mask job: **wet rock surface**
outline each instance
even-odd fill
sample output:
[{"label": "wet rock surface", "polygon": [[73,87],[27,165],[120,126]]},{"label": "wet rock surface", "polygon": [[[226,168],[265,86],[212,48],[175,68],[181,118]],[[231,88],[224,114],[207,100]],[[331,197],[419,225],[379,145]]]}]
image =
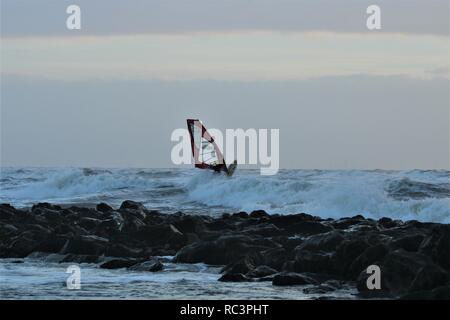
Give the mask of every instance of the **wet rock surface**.
[{"label": "wet rock surface", "polygon": [[[288,215],[270,215],[261,210],[248,213],[225,214],[220,217],[187,215],[182,213],[168,214],[146,209],[142,204],[132,201],[126,201],[117,209],[102,202],[94,208],[64,207],[47,203],[39,203],[28,209],[17,209],[8,204],[0,204],[0,258],[16,258],[46,256],[61,262],[96,263],[102,268],[111,269],[125,268],[138,272],[158,272],[164,270],[164,256],[174,256],[173,263],[204,263],[222,266],[220,281],[234,282],[271,281],[274,286],[297,286],[306,293],[325,294],[341,288],[358,288],[360,298],[384,297],[412,299],[450,299],[450,225],[412,221],[403,222],[386,218],[375,220],[357,216],[336,220],[319,218],[303,213]],[[381,289],[370,290],[366,284],[371,276],[366,269],[371,265],[379,266],[381,273]]]}]

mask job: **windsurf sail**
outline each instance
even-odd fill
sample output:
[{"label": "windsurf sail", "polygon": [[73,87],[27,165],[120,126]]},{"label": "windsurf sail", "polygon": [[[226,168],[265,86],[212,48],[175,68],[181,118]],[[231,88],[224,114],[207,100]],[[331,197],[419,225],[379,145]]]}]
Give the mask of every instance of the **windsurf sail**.
[{"label": "windsurf sail", "polygon": [[195,163],[195,168],[206,169],[210,169],[218,172],[225,171],[229,176],[233,173],[237,163],[233,163],[233,170],[228,170],[222,153],[211,135],[199,119],[187,119],[187,125],[190,136],[192,153]]}]

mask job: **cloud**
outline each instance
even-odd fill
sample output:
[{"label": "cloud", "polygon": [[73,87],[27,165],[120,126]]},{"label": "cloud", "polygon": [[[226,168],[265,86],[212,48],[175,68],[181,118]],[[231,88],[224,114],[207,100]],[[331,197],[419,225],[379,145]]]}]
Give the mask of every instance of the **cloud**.
[{"label": "cloud", "polygon": [[[49,0],[32,1],[22,0],[1,0],[2,37],[38,36],[109,35],[147,33],[181,33],[265,30],[284,32],[300,32],[317,31],[370,33],[366,28],[366,8],[374,2],[367,0],[318,0],[310,1],[288,0],[131,0],[79,0],[70,2]],[[381,8],[382,30],[377,32],[421,34],[431,34],[441,36],[449,36],[449,0],[424,1],[420,0],[377,0],[376,2]],[[81,7],[82,17],[82,31],[70,31],[66,29],[65,22],[67,17],[66,6],[75,3]]]},{"label": "cloud", "polygon": [[361,74],[384,75],[396,75],[401,74],[419,77],[433,77],[441,74],[430,73],[429,69],[438,69],[448,62],[448,46],[447,39],[431,36],[408,36],[397,34],[375,34],[368,36],[357,34],[316,32],[312,33],[280,33],[256,31],[247,33],[193,34],[152,34],[99,37],[90,36],[71,38],[62,37],[52,38],[44,37],[4,39],[2,50],[3,73],[62,79],[155,79],[178,80],[209,79],[234,81],[239,80],[253,81],[258,80],[285,80],[315,78],[327,76]]},{"label": "cloud", "polygon": [[186,118],[199,117],[211,128],[280,128],[280,161],[283,168],[362,169],[375,169],[448,168],[449,150],[449,110],[448,79],[421,80],[397,76],[360,76],[330,77],[296,81],[270,81],[252,82],[204,81],[59,81],[7,76],[2,77],[2,164],[6,166],[108,166],[165,167],[172,166],[170,159],[171,148],[170,135],[175,128],[184,128]]}]

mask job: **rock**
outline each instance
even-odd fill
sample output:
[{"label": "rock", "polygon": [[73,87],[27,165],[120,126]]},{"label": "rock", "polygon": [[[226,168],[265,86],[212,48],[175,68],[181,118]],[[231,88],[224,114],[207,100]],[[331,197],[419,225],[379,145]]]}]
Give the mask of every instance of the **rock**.
[{"label": "rock", "polygon": [[269,276],[277,273],[278,271],[268,266],[264,265],[260,265],[252,270],[249,270],[246,274],[247,277],[252,278],[261,278]]},{"label": "rock", "polygon": [[300,234],[306,236],[325,233],[329,232],[334,229],[333,228],[322,223],[323,222],[313,221],[300,221],[286,227],[286,229],[289,233],[296,234]]},{"label": "rock", "polygon": [[107,212],[115,210],[112,207],[105,203],[101,203],[96,205],[96,210],[102,212]]},{"label": "rock", "polygon": [[36,247],[33,249],[36,251],[51,253],[57,253],[61,251],[65,244],[67,240],[67,238],[61,235],[60,235],[51,234],[46,237],[43,237],[43,240],[38,242]]},{"label": "rock", "polygon": [[120,210],[124,210],[128,209],[135,210],[140,210],[145,211],[146,209],[145,207],[142,203],[129,200],[124,200],[126,201],[123,201],[120,207]]},{"label": "rock", "polygon": [[315,235],[311,236],[304,240],[305,241],[294,250],[299,251],[307,250],[312,251],[325,251],[330,252],[335,250],[342,241],[344,241],[344,238],[340,232],[334,231],[329,232]]},{"label": "rock", "polygon": [[135,210],[145,210],[145,206],[142,203],[133,201],[131,200],[127,200],[123,201],[120,207],[120,210],[124,210],[128,209]]},{"label": "rock", "polygon": [[68,262],[81,263],[98,263],[100,260],[99,256],[95,255],[87,254],[68,254],[59,262],[62,263]]},{"label": "rock", "polygon": [[240,273],[225,273],[225,274],[221,276],[218,280],[218,281],[225,282],[245,282],[253,280]]},{"label": "rock", "polygon": [[53,205],[49,203],[45,202],[41,203],[39,203],[32,206],[31,211],[33,212],[37,209],[45,209],[58,211],[62,209],[61,207],[57,205]]},{"label": "rock", "polygon": [[11,224],[0,223],[0,239],[3,238],[11,237],[11,235],[16,234],[19,230],[18,228]]},{"label": "rock", "polygon": [[408,290],[409,292],[430,290],[439,286],[446,283],[450,279],[448,273],[438,266],[431,264],[427,264],[419,270],[411,284]]},{"label": "rock", "polygon": [[337,262],[337,267],[342,275],[348,274],[350,265],[354,262],[354,260],[362,254],[370,245],[364,240],[356,238],[358,239],[345,240],[341,242],[336,251],[335,257]]},{"label": "rock", "polygon": [[294,259],[293,254],[282,247],[277,247],[275,248],[271,248],[262,252],[261,254],[264,261],[264,264],[274,269],[281,270],[284,263],[287,260]]},{"label": "rock", "polygon": [[395,220],[394,222],[391,218],[385,217],[382,218],[378,220],[378,224],[380,225],[384,228],[388,229],[396,227],[399,225]]},{"label": "rock", "polygon": [[400,297],[400,299],[411,300],[450,300],[450,285],[446,285],[448,286],[440,286],[431,290],[421,291],[417,291],[405,294]]},{"label": "rock", "polygon": [[70,253],[75,254],[90,255],[94,255],[98,256],[105,253],[107,245],[108,245],[109,241],[108,239],[92,235],[83,235],[67,240],[65,244],[60,253],[65,254]]},{"label": "rock", "polygon": [[200,216],[182,216],[178,221],[174,222],[174,226],[182,233],[186,234],[187,233],[195,234],[199,234],[205,231],[206,228],[204,218]]},{"label": "rock", "polygon": [[158,225],[148,225],[141,227],[138,231],[134,233],[133,237],[142,241],[149,246],[163,245],[167,245],[171,248],[178,250],[187,244],[187,240],[186,236],[177,229],[174,225],[170,224],[162,224]]},{"label": "rock", "polygon": [[335,229],[344,230],[349,229],[355,225],[366,224],[369,222],[361,216],[356,216],[354,217],[345,217],[335,221],[332,224]]},{"label": "rock", "polygon": [[124,212],[123,214],[124,220],[121,230],[122,232],[132,234],[141,231],[141,229],[146,227],[146,224],[139,218],[134,215],[128,213],[128,214]]},{"label": "rock", "polygon": [[256,211],[252,211],[249,216],[251,217],[249,218],[265,218],[269,217],[269,214],[267,213],[263,210],[254,210]]},{"label": "rock", "polygon": [[12,206],[11,205],[6,203],[2,203],[1,205],[0,203],[0,220],[10,220],[15,218],[18,213],[16,209]]},{"label": "rock", "polygon": [[351,263],[348,269],[344,274],[351,279],[355,280],[358,276],[360,274],[365,270],[366,270],[368,266],[375,264],[380,264],[380,263],[384,257],[389,251],[386,245],[382,244],[379,244],[369,247]]},{"label": "rock", "polygon": [[144,257],[145,255],[145,251],[141,248],[132,248],[120,243],[111,243],[107,248],[105,252],[106,257],[107,256],[114,257],[131,258],[135,258]]},{"label": "rock", "polygon": [[230,273],[235,274],[240,273],[245,274],[251,271],[255,268],[255,262],[253,258],[247,255],[248,256],[246,256],[231,263],[226,266],[222,269],[221,273]]},{"label": "rock", "polygon": [[283,230],[280,229],[274,225],[270,223],[267,224],[259,225],[249,227],[249,228],[245,229],[244,233],[246,234],[263,236],[264,237],[271,237],[283,234]]},{"label": "rock", "polygon": [[110,260],[105,262],[100,265],[100,268],[109,269],[113,269],[126,268],[130,267],[134,265],[139,262],[135,259],[112,259]]},{"label": "rock", "polygon": [[62,219],[61,215],[61,211],[47,208],[37,207],[36,208],[32,210],[33,214],[35,215],[37,220],[44,221],[54,223],[61,220]]},{"label": "rock", "polygon": [[302,285],[317,284],[317,281],[305,275],[298,273],[291,273],[293,272],[285,273],[284,272],[278,274],[274,276],[272,283],[273,285],[278,286],[298,285]]},{"label": "rock", "polygon": [[440,225],[433,228],[430,236],[425,239],[420,246],[419,252],[425,254],[429,256],[439,265],[446,270],[450,272],[450,225]]},{"label": "rock", "polygon": [[244,212],[237,212],[239,213],[235,213],[231,216],[234,218],[238,218],[245,219],[249,217],[248,213]]},{"label": "rock", "polygon": [[278,227],[279,228],[285,229],[290,226],[296,223],[304,221],[312,221],[316,220],[316,218],[310,215],[303,213],[299,213],[301,214],[281,215],[275,215],[271,216],[270,221],[272,223]]},{"label": "rock", "polygon": [[155,272],[163,270],[164,266],[160,260],[158,259],[150,259],[152,260],[142,262],[135,264],[129,268],[130,270],[137,271],[142,271]]},{"label": "rock", "polygon": [[394,239],[391,243],[391,246],[395,249],[403,249],[407,251],[414,252],[418,251],[419,248],[424,239],[424,235],[420,234],[413,234],[411,235],[407,235],[398,239]]},{"label": "rock", "polygon": [[340,274],[338,271],[339,265],[336,264],[332,253],[324,252],[313,252],[304,250],[297,252],[294,264],[292,268],[296,272],[306,272],[319,273]]},{"label": "rock", "polygon": [[87,217],[81,217],[78,222],[78,226],[79,225],[85,229],[87,230],[91,230],[97,227],[101,222],[99,219]]},{"label": "rock", "polygon": [[251,252],[256,253],[268,248],[267,247],[259,246],[249,237],[241,235],[226,235],[220,237],[216,240],[212,241],[203,241],[191,244],[184,247],[177,253],[174,259],[174,262],[194,263],[202,262],[214,265],[224,265],[233,262]]},{"label": "rock", "polygon": [[22,258],[27,256],[34,251],[36,251],[35,249],[38,245],[35,240],[30,238],[26,236],[20,236],[16,237],[14,240],[13,239],[9,246],[4,249],[4,252],[0,253],[2,257],[7,257]]},{"label": "rock", "polygon": [[[432,263],[430,258],[422,254],[409,252],[399,248],[398,250],[390,252],[386,255],[379,265],[381,272],[381,290],[372,290],[372,292],[377,294],[381,292],[392,296],[407,293],[420,270],[424,267]],[[372,294],[367,288],[366,281],[369,275],[368,275],[365,269],[358,278],[357,288],[361,293]]]}]

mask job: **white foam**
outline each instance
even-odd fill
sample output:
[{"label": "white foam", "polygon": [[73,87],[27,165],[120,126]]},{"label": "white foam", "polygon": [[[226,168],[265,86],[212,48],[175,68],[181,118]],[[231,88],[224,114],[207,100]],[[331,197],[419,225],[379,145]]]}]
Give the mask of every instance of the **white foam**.
[{"label": "white foam", "polygon": [[[408,220],[412,219],[445,223],[450,223],[450,205],[449,198],[433,198],[398,200],[390,197],[385,189],[390,182],[409,174],[404,172],[354,171],[324,171],[320,172],[302,171],[286,171],[277,176],[271,177],[265,177],[252,174],[236,174],[232,179],[207,172],[198,173],[187,185],[190,199],[208,205],[222,206],[244,211],[263,209],[270,213],[289,213],[304,212],[327,218],[337,218],[359,214],[376,219],[386,216],[396,219]],[[420,177],[426,181],[439,179],[424,174]],[[415,172],[411,174],[416,178],[419,173]],[[449,181],[444,175],[442,181]]]},{"label": "white foam", "polygon": [[[378,218],[386,216],[396,219],[408,220],[412,219],[445,223],[450,223],[450,196],[442,197],[450,187],[450,172],[445,170],[437,171],[330,171],[308,170],[282,170],[275,176],[260,176],[258,170],[237,170],[232,178],[205,170],[135,169],[84,170],[79,168],[64,168],[50,169],[28,168],[22,169],[2,168],[0,202],[8,202],[17,206],[29,205],[41,201],[60,203],[94,203],[102,201],[115,205],[126,199],[142,201],[149,207],[173,212],[178,210],[193,213],[206,213],[217,214],[234,211],[249,211],[262,209],[268,212],[285,214],[303,212],[327,218],[336,218],[361,214],[367,217]],[[424,182],[433,187],[442,184],[447,185],[437,193],[440,197],[409,197],[407,193],[410,183],[413,189],[421,192],[422,185],[418,182]],[[390,185],[406,180],[406,195],[400,199],[387,193]]]}]

